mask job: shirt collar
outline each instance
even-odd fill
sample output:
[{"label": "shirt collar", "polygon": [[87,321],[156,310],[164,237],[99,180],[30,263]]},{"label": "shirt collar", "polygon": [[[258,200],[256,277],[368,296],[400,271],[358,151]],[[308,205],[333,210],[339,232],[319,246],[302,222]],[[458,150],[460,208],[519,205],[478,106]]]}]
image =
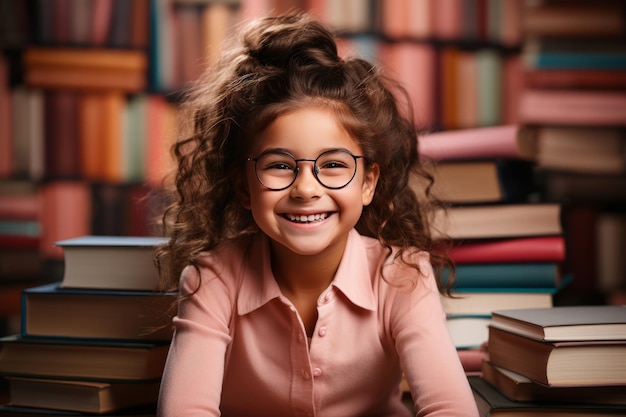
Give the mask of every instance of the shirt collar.
[{"label": "shirt collar", "polygon": [[[372,263],[368,257],[366,240],[371,240],[360,235],[354,228],[349,234],[345,251],[334,279],[331,285],[341,291],[350,302],[364,309],[376,311],[376,303],[372,288],[373,282],[373,274],[377,274],[377,263]],[[243,315],[259,308],[274,298],[280,298],[282,294],[271,270],[269,239],[260,232],[255,238],[250,249],[245,256],[248,266],[242,280],[241,287],[237,303],[238,314]]]}]

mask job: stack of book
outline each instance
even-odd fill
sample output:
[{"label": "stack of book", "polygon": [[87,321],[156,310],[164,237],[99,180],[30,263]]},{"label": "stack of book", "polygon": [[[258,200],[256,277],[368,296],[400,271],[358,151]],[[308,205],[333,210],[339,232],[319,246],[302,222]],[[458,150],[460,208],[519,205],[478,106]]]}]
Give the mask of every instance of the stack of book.
[{"label": "stack of book", "polygon": [[171,320],[176,293],[157,292],[158,272],[152,260],[153,248],[164,240],[154,237],[125,237],[85,236],[58,242],[65,254],[65,269],[62,281],[29,288],[22,292],[21,332],[0,339],[0,372],[8,383],[9,404],[0,407],[0,415],[81,415],[87,413],[114,415],[136,414],[154,416],[159,384],[172,335]]},{"label": "stack of book", "polygon": [[583,416],[626,415],[626,306],[595,306],[566,306],[543,309],[512,309],[495,311],[489,331],[489,346],[490,360],[483,362],[483,377],[469,377],[476,401],[482,416],[508,416],[536,414],[551,416]]},{"label": "stack of book", "polygon": [[534,178],[535,154],[535,129],[513,125],[488,127],[464,129],[431,133],[419,139],[420,154],[425,161],[433,161],[434,184],[433,189],[434,194],[449,204],[448,210],[436,219],[435,237],[439,232],[452,238],[454,244],[449,254],[456,267],[456,276],[452,291],[454,297],[442,299],[447,314],[450,332],[458,350],[476,350],[487,341],[492,310],[510,308],[552,307],[552,296],[568,281],[561,269],[565,256],[564,238],[560,220],[561,208],[559,204],[545,203],[536,198]]},{"label": "stack of book", "polygon": [[[622,255],[626,249],[626,215],[623,210],[626,199],[626,72],[626,4],[615,0],[583,1],[544,0],[540,2],[526,2],[521,18],[524,41],[521,51],[523,64],[522,79],[525,85],[520,97],[519,122],[537,127],[537,163],[546,200],[567,203],[564,221],[572,226],[568,246],[571,256],[570,267],[576,278],[568,290],[575,303],[598,303],[591,295],[599,295],[598,300],[621,294],[626,283],[626,266]],[[608,221],[614,226],[606,228],[601,225]]]}]

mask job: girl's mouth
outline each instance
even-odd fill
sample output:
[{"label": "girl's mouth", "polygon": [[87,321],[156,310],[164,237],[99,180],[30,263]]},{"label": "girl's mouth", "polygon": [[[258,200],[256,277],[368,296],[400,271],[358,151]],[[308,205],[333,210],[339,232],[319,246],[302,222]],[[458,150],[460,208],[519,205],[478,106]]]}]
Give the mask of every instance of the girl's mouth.
[{"label": "girl's mouth", "polygon": [[322,221],[326,219],[331,213],[325,212],[327,213],[320,213],[308,215],[303,215],[285,214],[284,217],[290,221],[296,223],[310,223]]}]

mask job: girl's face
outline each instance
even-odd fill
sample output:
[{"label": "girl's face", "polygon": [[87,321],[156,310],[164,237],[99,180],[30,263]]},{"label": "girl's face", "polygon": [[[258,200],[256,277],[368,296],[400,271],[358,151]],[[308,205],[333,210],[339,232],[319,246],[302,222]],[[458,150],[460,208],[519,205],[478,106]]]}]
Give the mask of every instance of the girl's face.
[{"label": "girl's face", "polygon": [[[257,225],[274,243],[297,255],[339,255],[343,253],[348,233],[356,224],[364,207],[372,201],[379,174],[378,166],[366,171],[363,158],[356,159],[356,172],[353,179],[344,187],[339,189],[330,189],[324,186],[315,178],[313,161],[321,154],[331,149],[344,149],[357,156],[362,155],[361,147],[338,123],[329,109],[313,106],[287,113],[279,117],[257,136],[249,157],[254,158],[268,153],[283,152],[269,161],[248,161],[246,169],[247,193],[243,198],[245,207],[250,209]],[[285,159],[284,152],[296,159],[307,159],[298,163],[299,170],[293,183],[282,190],[270,190],[260,183],[255,172],[255,164],[258,172],[266,171],[272,178],[286,174],[288,178],[279,184],[286,186],[292,178],[293,160]],[[324,163],[319,159],[320,170],[319,177],[331,184],[344,168],[332,160]],[[348,161],[353,158],[348,155]]]}]

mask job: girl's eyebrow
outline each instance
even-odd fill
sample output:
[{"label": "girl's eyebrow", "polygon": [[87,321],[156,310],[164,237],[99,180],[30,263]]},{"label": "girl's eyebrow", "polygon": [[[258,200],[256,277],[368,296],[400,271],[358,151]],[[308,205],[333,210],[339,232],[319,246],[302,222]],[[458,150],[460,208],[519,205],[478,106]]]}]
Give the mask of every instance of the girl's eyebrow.
[{"label": "girl's eyebrow", "polygon": [[[272,153],[278,153],[287,154],[295,158],[296,158],[293,152],[285,148],[268,148],[257,154],[262,155]],[[315,157],[316,157],[325,152],[332,151],[346,151],[351,153],[355,152],[343,147],[328,147],[320,150]]]}]

